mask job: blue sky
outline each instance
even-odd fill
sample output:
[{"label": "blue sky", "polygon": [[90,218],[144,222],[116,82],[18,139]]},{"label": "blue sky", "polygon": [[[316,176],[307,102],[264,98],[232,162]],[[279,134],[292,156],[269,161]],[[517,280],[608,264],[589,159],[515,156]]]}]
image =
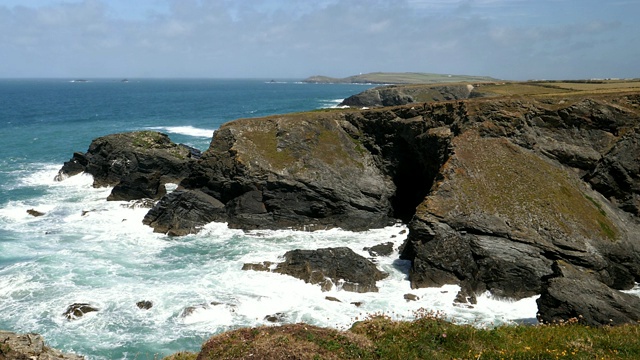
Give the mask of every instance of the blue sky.
[{"label": "blue sky", "polygon": [[0,0],[0,77],[115,77],[302,78],[313,75],[343,76],[376,71],[483,75],[515,80],[540,79],[617,78],[640,77],[640,0],[313,0]]}]

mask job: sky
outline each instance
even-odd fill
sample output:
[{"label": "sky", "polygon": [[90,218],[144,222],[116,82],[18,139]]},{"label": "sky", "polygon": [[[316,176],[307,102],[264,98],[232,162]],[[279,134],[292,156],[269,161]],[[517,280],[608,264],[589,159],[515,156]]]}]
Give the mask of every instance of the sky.
[{"label": "sky", "polygon": [[0,78],[144,78],[234,78],[301,79],[314,75],[341,77],[370,72],[422,72],[443,74],[480,75],[509,80],[615,78],[640,78],[640,0],[180,0],[0,0]]}]

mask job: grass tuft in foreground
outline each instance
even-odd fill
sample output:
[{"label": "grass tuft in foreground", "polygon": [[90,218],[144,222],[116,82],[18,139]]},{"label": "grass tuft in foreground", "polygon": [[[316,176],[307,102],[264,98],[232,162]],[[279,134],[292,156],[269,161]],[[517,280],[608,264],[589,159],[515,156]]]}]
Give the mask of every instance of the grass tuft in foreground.
[{"label": "grass tuft in foreground", "polygon": [[[355,323],[349,331],[341,331],[300,324],[241,329],[214,336],[205,343],[197,359],[409,359],[640,359],[640,324],[596,328],[580,325],[576,318],[563,323],[531,326],[507,325],[489,328],[455,324],[446,320],[439,313],[419,311],[416,320],[410,322],[393,320],[387,316],[378,314],[369,316],[366,320]],[[195,359],[195,353],[189,356],[168,359]]]}]

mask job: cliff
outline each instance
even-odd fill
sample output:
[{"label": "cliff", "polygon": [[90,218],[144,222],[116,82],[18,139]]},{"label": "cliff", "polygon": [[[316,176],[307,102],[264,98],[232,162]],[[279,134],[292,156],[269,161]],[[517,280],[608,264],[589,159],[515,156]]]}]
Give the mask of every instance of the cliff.
[{"label": "cliff", "polygon": [[[410,229],[401,257],[412,261],[410,280],[412,287],[461,284],[461,297],[485,291],[503,297],[515,299],[539,294],[540,317],[545,321],[586,314],[594,307],[617,323],[640,320],[640,300],[623,295],[617,290],[628,289],[640,280],[640,225],[639,220],[640,163],[637,157],[640,135],[640,93],[630,90],[610,92],[562,92],[533,96],[508,96],[405,105],[364,111],[336,110],[237,120],[223,125],[214,135],[209,149],[188,165],[190,169],[177,190],[163,197],[143,220],[157,231],[177,236],[194,232],[210,221],[227,221],[230,226],[247,229],[278,228],[316,229],[334,227],[356,230],[385,226],[399,219],[408,223]],[[598,303],[574,302],[570,293],[555,290],[566,285],[578,292],[588,289],[598,296]],[[601,318],[590,317],[592,324],[601,323]]]},{"label": "cliff", "polygon": [[433,102],[451,100],[467,99],[473,96],[478,97],[484,96],[479,92],[473,93],[474,85],[467,83],[457,83],[445,85],[438,84],[418,85],[392,85],[373,88],[351,96],[342,101],[338,106],[363,107],[371,107],[394,106],[420,102]]}]

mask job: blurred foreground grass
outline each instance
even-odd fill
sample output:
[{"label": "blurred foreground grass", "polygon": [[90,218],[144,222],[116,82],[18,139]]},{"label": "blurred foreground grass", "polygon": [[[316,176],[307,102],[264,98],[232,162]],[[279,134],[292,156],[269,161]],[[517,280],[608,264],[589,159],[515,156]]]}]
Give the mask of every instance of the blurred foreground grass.
[{"label": "blurred foreground grass", "polygon": [[640,325],[634,324],[615,327],[606,326],[597,328],[581,325],[578,319],[572,319],[564,323],[527,326],[523,325],[506,325],[484,328],[467,324],[456,324],[446,320],[438,313],[419,311],[415,321],[398,321],[379,314],[370,316],[365,320],[357,322],[347,331],[321,328],[304,324],[297,324],[241,329],[217,335],[205,342],[200,353],[181,353],[172,355],[164,360],[223,359],[530,359],[640,359]]}]

